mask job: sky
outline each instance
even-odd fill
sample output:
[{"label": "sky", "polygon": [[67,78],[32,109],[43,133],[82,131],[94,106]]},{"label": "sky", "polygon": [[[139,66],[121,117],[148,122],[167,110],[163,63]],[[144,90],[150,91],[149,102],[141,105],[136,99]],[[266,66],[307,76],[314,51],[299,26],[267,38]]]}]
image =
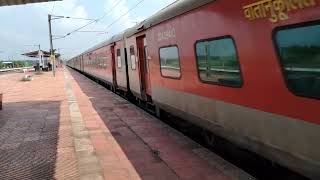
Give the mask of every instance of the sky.
[{"label": "sky", "polygon": [[[49,50],[50,45],[49,43],[48,14],[73,17],[78,18],[99,19],[99,21],[88,26],[80,31],[100,31],[98,32],[78,32],[66,37],[67,38],[59,39],[53,41],[54,48],[59,50],[63,58],[67,59],[72,57],[103,41],[124,30],[149,17],[176,0],[64,0],[62,1],[14,6],[0,7],[0,20],[1,24],[0,33],[0,60],[27,59],[20,55],[25,52],[33,51],[38,49],[36,45],[40,44],[42,50]],[[52,21],[52,27],[53,35],[57,36],[62,36],[90,22],[86,20],[66,19],[58,19]],[[126,14],[132,7],[136,7],[130,13]],[[135,5],[142,1],[138,6]]]}]

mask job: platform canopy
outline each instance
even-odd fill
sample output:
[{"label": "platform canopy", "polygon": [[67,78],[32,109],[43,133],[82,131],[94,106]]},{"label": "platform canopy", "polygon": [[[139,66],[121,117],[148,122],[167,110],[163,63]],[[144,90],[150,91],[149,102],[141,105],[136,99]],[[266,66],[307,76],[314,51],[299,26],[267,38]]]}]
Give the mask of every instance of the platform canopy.
[{"label": "platform canopy", "polygon": [[[39,51],[34,51],[30,52],[22,54],[24,56],[35,58],[38,58],[39,56]],[[42,54],[42,57],[50,57],[50,52],[41,50]],[[60,57],[60,54],[55,54],[56,58]]]},{"label": "platform canopy", "polygon": [[0,6],[4,6],[17,5],[32,3],[50,2],[51,1],[62,1],[60,0],[0,0]]},{"label": "platform canopy", "polygon": [[7,61],[3,61],[0,63],[5,64],[13,64],[13,62]]}]

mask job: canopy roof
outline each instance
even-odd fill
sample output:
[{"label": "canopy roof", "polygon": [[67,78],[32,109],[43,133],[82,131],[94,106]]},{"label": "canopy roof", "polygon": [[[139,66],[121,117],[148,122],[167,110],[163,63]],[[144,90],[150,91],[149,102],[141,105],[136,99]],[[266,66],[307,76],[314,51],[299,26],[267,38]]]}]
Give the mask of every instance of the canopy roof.
[{"label": "canopy roof", "polygon": [[12,64],[14,62],[5,61],[0,62],[3,64]]},{"label": "canopy roof", "polygon": [[[33,51],[31,52],[30,52],[22,54],[23,56],[32,57],[30,58],[35,58],[39,57],[39,51]],[[50,52],[41,50],[43,54],[43,57],[50,57]],[[61,57],[59,56],[61,55],[56,53],[55,56],[57,57]]]},{"label": "canopy roof", "polygon": [[0,6],[4,6],[17,5],[23,4],[34,3],[46,2],[53,1],[62,1],[60,0],[0,0]]}]

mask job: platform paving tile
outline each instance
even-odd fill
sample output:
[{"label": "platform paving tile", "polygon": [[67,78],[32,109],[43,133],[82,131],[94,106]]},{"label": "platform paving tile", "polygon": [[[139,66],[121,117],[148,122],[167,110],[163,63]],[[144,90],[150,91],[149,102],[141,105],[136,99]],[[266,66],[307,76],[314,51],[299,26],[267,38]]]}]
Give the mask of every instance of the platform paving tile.
[{"label": "platform paving tile", "polygon": [[4,95],[3,109],[0,113],[0,179],[9,180],[34,180],[55,179],[60,180],[79,179],[79,173],[77,165],[77,161],[74,149],[70,115],[68,107],[68,100],[64,88],[64,79],[62,69],[57,71],[57,75],[54,79],[51,73],[45,73],[34,76],[34,81],[25,82],[21,81],[23,74],[18,73],[6,75],[0,77],[0,90]]},{"label": "platform paving tile", "polygon": [[18,73],[0,76],[0,92],[4,93],[4,102],[3,109],[0,113],[0,179],[22,179],[43,180],[47,179],[64,180],[103,180],[107,179],[114,180],[131,180],[142,179],[151,180],[204,179],[222,180],[237,179],[250,179],[250,176],[226,162],[224,160],[140,109],[85,77],[77,72],[66,68],[59,68],[54,78],[51,73],[34,74],[34,80],[27,82],[20,81],[23,75]]}]

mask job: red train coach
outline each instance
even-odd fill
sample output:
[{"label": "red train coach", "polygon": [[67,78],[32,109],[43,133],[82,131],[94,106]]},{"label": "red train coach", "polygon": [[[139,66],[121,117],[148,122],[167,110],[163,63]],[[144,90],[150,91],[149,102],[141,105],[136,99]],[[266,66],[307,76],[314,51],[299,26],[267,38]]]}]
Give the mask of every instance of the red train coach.
[{"label": "red train coach", "polygon": [[107,83],[108,85],[113,86],[113,80],[114,82],[113,75],[113,70],[112,53],[110,47],[108,43],[104,42],[93,48],[92,48],[81,55],[83,60],[84,65],[82,69],[78,69],[97,78]]},{"label": "red train coach", "polygon": [[145,21],[145,25],[148,29],[146,34],[149,52],[152,89],[152,100],[158,106],[171,113],[193,122],[218,134],[241,146],[258,153],[272,160],[314,179],[320,179],[320,145],[319,141],[320,133],[320,70],[320,2],[313,0],[300,0],[296,1],[278,0],[271,0],[255,1],[251,0],[215,1],[202,1],[186,0],[179,1]]},{"label": "red train coach", "polygon": [[227,0],[223,1],[207,0],[179,0],[138,25],[119,35],[115,36],[104,44],[107,49],[101,49],[100,55],[107,52],[112,61],[108,72],[101,72],[102,77],[113,75],[113,85],[125,91],[130,90],[136,97],[146,101],[153,102],[157,109],[161,109],[198,125],[245,148],[313,179],[320,179],[320,144],[318,140],[320,136],[320,100],[320,0]]},{"label": "red train coach", "polygon": [[[91,48],[77,57],[70,60],[69,66],[78,70],[84,73],[102,81],[108,85],[112,89],[119,89],[127,91],[127,84],[126,77],[127,79],[126,70],[126,66],[125,57],[122,39],[122,35],[113,37],[113,38],[103,42],[98,45]],[[82,61],[83,67],[73,66],[75,59],[80,58],[80,56]],[[120,56],[118,55],[120,51]]]}]

